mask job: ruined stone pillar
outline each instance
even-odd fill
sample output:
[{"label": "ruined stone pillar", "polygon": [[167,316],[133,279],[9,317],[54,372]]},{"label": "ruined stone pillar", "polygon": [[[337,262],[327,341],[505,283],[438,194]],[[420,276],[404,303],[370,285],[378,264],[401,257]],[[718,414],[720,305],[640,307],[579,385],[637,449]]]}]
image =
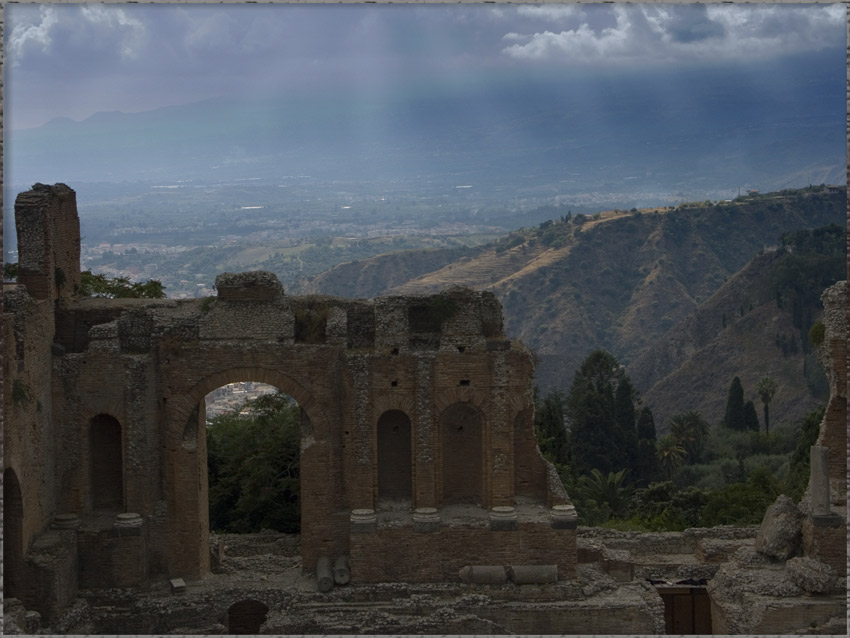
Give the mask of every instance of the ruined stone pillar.
[{"label": "ruined stone pillar", "polygon": [[29,294],[36,299],[54,299],[76,295],[81,281],[80,268],[80,229],[75,192],[63,183],[52,186],[37,183],[31,190],[18,195],[15,202],[15,220],[18,239],[19,260],[18,283],[25,285]]},{"label": "ruined stone pillar", "polygon": [[828,455],[828,448],[814,444],[810,449],[810,479],[809,484],[810,488],[812,512],[813,516],[827,516],[831,515]]},{"label": "ruined stone pillar", "polygon": [[415,455],[413,461],[415,466],[413,492],[414,508],[432,508],[437,506],[437,491],[435,467],[436,463],[436,445],[438,429],[435,424],[433,382],[434,356],[423,353],[416,359],[415,382],[415,391],[416,413],[413,418],[415,447]]}]

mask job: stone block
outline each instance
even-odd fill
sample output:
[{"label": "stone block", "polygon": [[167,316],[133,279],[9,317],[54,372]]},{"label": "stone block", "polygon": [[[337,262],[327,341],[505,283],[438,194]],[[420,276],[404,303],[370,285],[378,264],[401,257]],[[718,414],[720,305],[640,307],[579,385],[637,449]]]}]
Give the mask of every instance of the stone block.
[{"label": "stone block", "polygon": [[441,521],[439,513],[436,508],[417,508],[414,512],[412,518],[412,523],[413,531],[417,533],[439,532]]},{"label": "stone block", "polygon": [[352,534],[377,533],[377,517],[374,509],[362,508],[352,510],[350,517],[350,530]]},{"label": "stone block", "polygon": [[810,557],[793,557],[786,562],[786,570],[792,582],[807,592],[817,594],[829,593],[835,587],[837,575],[830,566]]},{"label": "stone block", "polygon": [[514,507],[510,506],[495,506],[490,511],[489,515],[491,531],[516,531],[518,528],[517,515]]},{"label": "stone block", "polygon": [[755,550],[774,559],[786,560],[798,554],[800,550],[802,541],[802,522],[804,517],[792,499],[784,495],[780,495],[777,499],[767,510],[757,534],[755,542]]},{"label": "stone block", "polygon": [[236,273],[222,273],[216,277],[215,284],[219,299],[225,301],[274,301],[284,295],[284,289],[276,275],[271,272],[259,270],[255,271]]},{"label": "stone block", "polygon": [[175,578],[170,580],[170,585],[172,594],[185,593],[186,589],[186,584],[183,578]]}]

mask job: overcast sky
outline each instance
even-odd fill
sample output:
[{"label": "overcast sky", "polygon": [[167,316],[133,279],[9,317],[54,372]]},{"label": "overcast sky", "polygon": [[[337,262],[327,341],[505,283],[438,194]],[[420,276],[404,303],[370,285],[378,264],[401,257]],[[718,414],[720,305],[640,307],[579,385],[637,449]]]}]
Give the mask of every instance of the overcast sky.
[{"label": "overcast sky", "polygon": [[11,4],[5,7],[6,126],[12,129],[36,127],[58,116],[80,120],[100,111],[139,111],[226,95],[295,91],[388,90],[410,83],[412,79],[463,85],[518,73],[545,72],[581,73],[642,68],[642,72],[663,74],[671,68],[752,64],[797,54],[833,50],[844,59],[846,13],[843,5],[512,5],[358,5],[49,5]]}]

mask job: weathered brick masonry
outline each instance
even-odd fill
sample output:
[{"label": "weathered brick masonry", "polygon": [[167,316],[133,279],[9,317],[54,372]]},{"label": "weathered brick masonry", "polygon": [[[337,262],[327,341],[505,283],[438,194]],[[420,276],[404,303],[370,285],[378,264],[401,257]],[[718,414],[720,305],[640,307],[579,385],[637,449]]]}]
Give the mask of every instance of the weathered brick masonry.
[{"label": "weathered brick masonry", "polygon": [[[558,525],[549,521],[547,508],[570,502],[554,471],[538,453],[533,433],[533,353],[504,337],[501,307],[493,295],[456,287],[434,296],[388,297],[368,301],[318,297],[288,297],[273,273],[223,274],[216,279],[218,298],[204,301],[79,299],[79,228],[74,191],[63,185],[37,186],[17,198],[15,211],[21,263],[19,286],[5,295],[5,475],[7,584],[26,605],[50,616],[61,606],[47,601],[72,599],[77,586],[128,587],[158,574],[198,579],[210,570],[204,396],[221,385],[239,381],[265,381],[292,396],[302,409],[301,481],[303,566],[311,571],[319,558],[352,554],[352,580],[400,579],[454,579],[463,564],[557,564],[564,579],[575,573],[575,515],[561,510]],[[488,525],[457,522],[425,535],[405,527],[351,539],[352,511],[393,507],[441,513],[446,506],[470,507],[486,519],[491,509],[515,506],[518,496],[547,514],[528,520],[522,507],[507,513],[509,531],[492,531]],[[73,539],[68,560],[53,563],[55,585],[45,586],[32,557],[33,541],[47,534],[55,516],[74,513],[80,520],[60,534]],[[388,566],[408,563],[415,551],[419,567],[394,574]]]}]

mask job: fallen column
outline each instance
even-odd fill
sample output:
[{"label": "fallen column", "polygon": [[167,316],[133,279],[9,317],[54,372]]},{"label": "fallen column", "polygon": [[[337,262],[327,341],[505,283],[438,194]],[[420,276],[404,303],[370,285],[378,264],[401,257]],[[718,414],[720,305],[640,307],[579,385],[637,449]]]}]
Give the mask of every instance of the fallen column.
[{"label": "fallen column", "polygon": [[498,585],[507,583],[507,575],[504,566],[473,566],[467,565],[459,570],[459,577],[463,583],[485,584]]},{"label": "fallen column", "polygon": [[329,558],[323,556],[318,559],[316,568],[317,584],[318,591],[325,593],[329,592],[334,587],[334,579]]},{"label": "fallen column", "polygon": [[508,566],[506,569],[509,579],[514,583],[518,585],[529,584],[556,583],[558,580],[557,565],[520,565],[516,566]]},{"label": "fallen column", "polygon": [[350,568],[349,557],[346,555],[342,555],[335,560],[333,570],[333,580],[338,585],[344,585],[350,583]]}]

